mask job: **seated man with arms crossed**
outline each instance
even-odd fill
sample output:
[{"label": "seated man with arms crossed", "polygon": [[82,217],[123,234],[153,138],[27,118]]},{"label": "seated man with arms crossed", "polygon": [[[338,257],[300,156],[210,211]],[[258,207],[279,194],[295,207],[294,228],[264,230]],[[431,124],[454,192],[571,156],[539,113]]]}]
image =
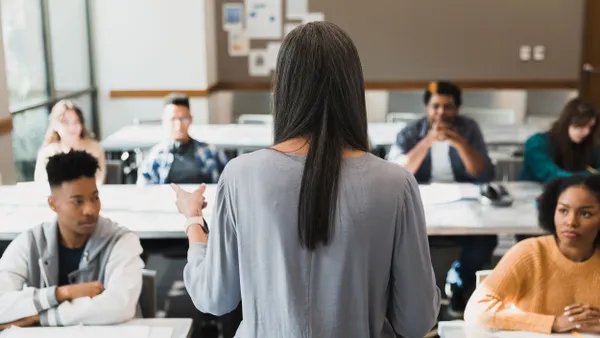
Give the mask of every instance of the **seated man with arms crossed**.
[{"label": "seated man with arms crossed", "polygon": [[[427,116],[409,124],[398,134],[396,148],[399,156],[394,156],[390,150],[389,159],[400,164],[413,173],[419,183],[442,182],[467,182],[471,183],[488,182],[493,178],[493,166],[487,152],[483,137],[476,121],[458,114],[462,101],[461,89],[452,82],[438,81],[430,83],[424,94]],[[433,247],[436,240],[450,239],[460,245],[462,249],[459,259],[453,263],[446,279],[446,293],[450,299],[449,314],[454,317],[462,316],[470,290],[474,289],[476,271],[480,270],[490,261],[497,242],[497,236],[445,236],[439,239],[429,238]]]},{"label": "seated man with arms crossed", "polygon": [[8,247],[0,260],[0,330],[9,326],[30,326],[39,324],[43,326],[98,325],[116,324],[132,319],[135,315],[142,284],[143,262],[140,257],[142,250],[139,239],[136,234],[100,216],[100,203],[95,175],[98,169],[98,161],[85,151],[71,151],[50,157],[46,167],[51,194],[48,198],[48,204],[57,215],[56,219],[38,225],[20,234]]}]

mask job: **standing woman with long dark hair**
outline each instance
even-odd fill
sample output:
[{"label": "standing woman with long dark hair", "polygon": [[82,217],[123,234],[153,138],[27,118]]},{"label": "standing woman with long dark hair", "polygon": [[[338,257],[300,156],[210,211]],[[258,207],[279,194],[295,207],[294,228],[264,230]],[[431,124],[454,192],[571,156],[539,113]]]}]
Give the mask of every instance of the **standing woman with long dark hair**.
[{"label": "standing woman with long dark hair", "polygon": [[560,116],[548,132],[536,134],[530,137],[525,144],[524,151],[524,162],[521,180],[529,181],[548,182],[558,177],[567,177],[575,174],[580,175],[588,175],[597,173],[600,166],[600,148],[597,141],[596,129],[599,122],[599,116],[597,110],[591,103],[579,98],[574,98],[566,104]]},{"label": "standing woman with long dark hair", "polygon": [[435,324],[439,308],[440,294],[436,285],[429,252],[424,213],[416,180],[406,170],[368,153],[368,143],[364,83],[358,52],[351,39],[338,27],[331,23],[319,22],[299,26],[286,37],[279,52],[274,83],[274,113],[275,145],[271,148],[240,156],[227,165],[218,184],[214,209],[207,230],[202,219],[203,187],[190,194],[175,186],[179,210],[187,217],[186,230],[190,244],[184,278],[187,291],[199,311],[220,315],[232,311],[242,301],[244,318],[235,337],[396,337],[423,337]]}]

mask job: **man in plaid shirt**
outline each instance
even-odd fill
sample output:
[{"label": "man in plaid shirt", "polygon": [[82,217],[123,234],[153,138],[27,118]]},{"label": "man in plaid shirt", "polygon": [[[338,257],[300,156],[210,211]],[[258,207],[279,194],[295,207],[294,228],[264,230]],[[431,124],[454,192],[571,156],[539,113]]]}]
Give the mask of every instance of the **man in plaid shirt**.
[{"label": "man in plaid shirt", "polygon": [[170,94],[165,100],[165,106],[163,116],[163,124],[169,132],[169,139],[154,146],[147,155],[138,171],[137,185],[141,185],[174,183],[184,184],[217,183],[221,173],[228,160],[225,154],[212,146],[194,139],[187,133],[193,119],[190,110],[189,98],[181,94]]}]

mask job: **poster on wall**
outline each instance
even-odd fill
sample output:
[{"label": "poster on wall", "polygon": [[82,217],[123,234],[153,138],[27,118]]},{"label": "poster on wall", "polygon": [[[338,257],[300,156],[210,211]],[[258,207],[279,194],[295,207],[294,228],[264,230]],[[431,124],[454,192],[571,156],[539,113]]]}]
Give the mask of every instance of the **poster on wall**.
[{"label": "poster on wall", "polygon": [[233,57],[240,56],[247,56],[249,52],[249,40],[245,30],[241,29],[237,29],[228,31],[228,51],[229,55]]},{"label": "poster on wall", "polygon": [[300,25],[301,24],[287,23],[284,27],[284,36],[286,36],[294,29]]},{"label": "poster on wall", "polygon": [[281,42],[271,42],[267,44],[266,54],[267,62],[269,69],[274,71],[276,67],[278,53],[282,44]]},{"label": "poster on wall", "polygon": [[320,21],[325,21],[325,18],[324,13],[314,12],[316,13],[309,13],[305,15],[303,19],[303,23],[315,22]]},{"label": "poster on wall", "polygon": [[241,30],[243,25],[242,24],[244,8],[242,3],[223,3],[223,28],[225,31],[236,30]]},{"label": "poster on wall", "polygon": [[249,69],[249,76],[270,76],[270,69],[268,57],[267,50],[250,50],[248,55]]},{"label": "poster on wall", "polygon": [[308,0],[286,0],[286,15],[287,19],[294,20],[302,20],[308,12]]},{"label": "poster on wall", "polygon": [[281,0],[245,0],[246,8],[246,16],[245,14],[247,34],[249,39],[280,39],[282,36],[282,7]]}]

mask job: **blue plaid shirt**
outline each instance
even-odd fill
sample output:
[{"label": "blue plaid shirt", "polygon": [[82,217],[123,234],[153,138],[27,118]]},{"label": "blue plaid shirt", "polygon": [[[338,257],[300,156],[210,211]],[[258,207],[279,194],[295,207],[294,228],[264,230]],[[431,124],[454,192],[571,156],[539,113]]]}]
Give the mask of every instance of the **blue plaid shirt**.
[{"label": "blue plaid shirt", "polygon": [[[167,179],[175,156],[170,152],[170,146],[169,142],[165,141],[154,146],[149,152],[138,171],[137,185],[162,184],[167,183]],[[195,159],[199,167],[212,178],[212,182],[202,182],[205,183],[217,183],[222,172],[228,160],[226,155],[221,151],[217,150],[215,147],[199,141],[191,139],[195,148]]]}]

